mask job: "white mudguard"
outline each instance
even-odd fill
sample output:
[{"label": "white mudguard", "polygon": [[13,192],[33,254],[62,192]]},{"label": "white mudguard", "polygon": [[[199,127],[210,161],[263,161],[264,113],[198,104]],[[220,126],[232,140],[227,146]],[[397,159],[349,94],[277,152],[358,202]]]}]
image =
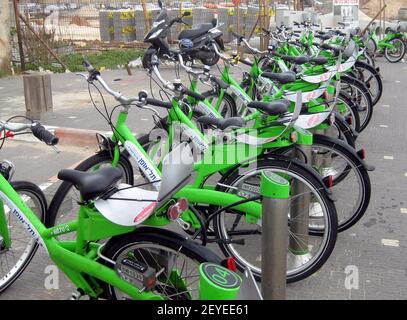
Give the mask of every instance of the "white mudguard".
[{"label": "white mudguard", "polygon": [[[133,187],[129,188],[130,186],[126,184],[119,184],[119,191],[111,196],[112,199],[102,200],[104,199],[99,199],[95,202],[95,206],[97,209],[105,218],[114,223],[123,226],[136,226],[144,221],[153,213],[157,203],[158,195],[158,191],[151,191]],[[135,200],[148,200],[146,201],[133,201]],[[133,199],[131,200],[122,200],[120,199]]]},{"label": "white mudguard", "polygon": [[[302,103],[307,103],[311,101],[312,100],[319,98],[325,92],[326,88],[327,87],[320,87],[315,90],[307,92],[302,92]],[[297,94],[297,92],[287,92],[284,94],[284,98],[292,102],[296,102]]]}]

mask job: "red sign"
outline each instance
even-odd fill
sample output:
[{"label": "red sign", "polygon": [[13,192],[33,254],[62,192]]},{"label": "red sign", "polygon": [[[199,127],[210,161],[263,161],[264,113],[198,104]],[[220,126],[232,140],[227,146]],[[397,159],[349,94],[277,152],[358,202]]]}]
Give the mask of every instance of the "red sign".
[{"label": "red sign", "polygon": [[239,0],[232,0],[232,2],[234,5],[235,6],[239,6],[241,1]]},{"label": "red sign", "polygon": [[333,5],[359,5],[359,0],[334,0],[333,3]]}]

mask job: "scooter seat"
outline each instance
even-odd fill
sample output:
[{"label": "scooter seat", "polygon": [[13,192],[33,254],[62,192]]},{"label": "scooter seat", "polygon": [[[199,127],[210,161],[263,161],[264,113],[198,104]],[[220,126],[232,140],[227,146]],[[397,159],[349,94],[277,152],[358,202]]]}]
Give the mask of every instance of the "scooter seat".
[{"label": "scooter seat", "polygon": [[212,23],[203,23],[205,24],[201,24],[195,29],[188,29],[181,31],[178,38],[180,39],[178,40],[185,39],[194,39],[205,34],[206,33],[211,29],[213,28],[213,27]]}]

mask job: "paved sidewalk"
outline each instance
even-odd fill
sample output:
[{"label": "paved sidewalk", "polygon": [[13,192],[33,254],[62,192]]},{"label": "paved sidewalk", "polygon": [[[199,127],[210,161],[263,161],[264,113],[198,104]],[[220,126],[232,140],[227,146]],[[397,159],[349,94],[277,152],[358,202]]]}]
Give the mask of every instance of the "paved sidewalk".
[{"label": "paved sidewalk", "polygon": [[[407,63],[391,64],[383,62],[379,63],[384,79],[384,94],[380,102],[376,106],[372,121],[366,131],[361,134],[357,144],[366,149],[368,163],[375,166],[376,170],[370,173],[372,185],[372,199],[367,213],[357,225],[339,235],[335,249],[331,257],[319,272],[303,281],[289,285],[287,295],[288,299],[407,299],[407,293],[407,143],[407,133],[405,129],[407,90]],[[105,123],[91,108],[87,99],[86,85],[82,79],[76,79],[74,75],[54,75],[53,80],[55,112],[45,117],[45,124],[49,125],[108,130]],[[43,183],[60,169],[76,162],[93,152],[92,148],[86,149],[67,148],[64,154],[58,155],[58,164],[41,146],[21,143],[13,149],[10,143],[2,152],[2,158],[8,158],[17,163],[20,178],[29,178],[38,183]],[[49,276],[44,271],[51,262],[45,255],[44,250],[40,250],[29,267],[18,281],[2,295],[0,299],[66,299],[74,289],[62,274],[59,285],[60,290],[46,290],[44,286],[45,277]],[[21,79],[0,80],[0,106],[8,105],[9,110],[0,109],[0,119],[6,113],[24,112],[24,103],[21,99]],[[138,91],[142,86],[148,89],[147,78],[139,72],[133,77],[123,76],[124,72],[105,72],[107,81],[117,77],[124,79],[114,84],[127,94]],[[131,114],[134,131],[138,133],[147,130],[151,122],[149,114],[139,110]],[[355,271],[354,266],[358,269],[358,289],[348,290],[345,286],[346,274]],[[23,147],[28,148],[31,161],[29,168],[23,165],[28,158],[18,157]],[[54,184],[46,190],[48,196],[52,195],[58,184]],[[134,89],[129,89],[134,83]]]}]

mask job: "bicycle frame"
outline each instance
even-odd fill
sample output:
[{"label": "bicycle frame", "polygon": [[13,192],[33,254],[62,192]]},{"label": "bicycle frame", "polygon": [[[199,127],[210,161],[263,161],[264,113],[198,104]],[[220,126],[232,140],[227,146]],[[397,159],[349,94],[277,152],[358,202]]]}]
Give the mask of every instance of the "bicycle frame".
[{"label": "bicycle frame", "polygon": [[[135,227],[123,227],[109,222],[90,205],[86,206],[81,206],[77,220],[66,223],[50,228],[46,228],[39,219],[25,203],[4,177],[0,174],[0,207],[4,208],[3,204],[6,204],[31,235],[47,252],[50,257],[55,263],[77,287],[83,289],[86,294],[96,298],[101,292],[97,279],[116,287],[133,298],[145,300],[163,298],[150,292],[141,292],[135,287],[118,276],[115,271],[98,262],[98,251],[101,245],[95,241],[134,231]],[[12,243],[7,228],[1,228],[0,233],[4,240],[5,249],[10,248]],[[54,237],[73,232],[77,233],[77,241],[59,241]],[[6,214],[3,208],[0,212],[0,226],[7,225]]]},{"label": "bicycle frame", "polygon": [[[223,172],[236,167],[240,163],[250,163],[256,161],[257,157],[262,153],[262,149],[258,147],[241,144],[217,144],[211,147],[204,136],[189,118],[181,109],[175,98],[172,103],[173,107],[169,112],[169,118],[170,124],[177,122],[181,123],[188,135],[193,138],[199,139],[198,144],[206,145],[202,161],[195,164],[196,176],[193,183],[181,189],[173,198],[187,198],[190,203],[204,203],[209,205],[224,206],[243,200],[243,198],[238,196],[214,190],[214,187],[206,184],[208,177],[219,172]],[[145,175],[148,180],[158,188],[159,184],[154,182],[161,179],[161,173],[160,168],[156,166],[143,148],[138,142],[126,124],[128,112],[128,107],[125,107],[120,113],[116,124],[112,140],[115,142],[120,142],[135,160]],[[236,206],[235,208],[245,212],[251,219],[258,220],[261,216],[261,204],[254,201],[253,201]],[[155,213],[143,223],[146,225],[159,226],[169,225],[169,220],[161,218],[159,213]],[[174,126],[170,125],[168,139],[162,149],[165,154],[169,152],[171,147],[175,141],[176,132]],[[190,222],[193,226],[199,228],[200,223],[192,212],[188,211],[182,215],[183,220]],[[117,167],[120,154],[120,149],[118,144],[116,144],[113,151],[113,158],[112,165]],[[225,161],[216,164],[210,160],[214,157]],[[231,158],[234,162],[228,162]]]}]

